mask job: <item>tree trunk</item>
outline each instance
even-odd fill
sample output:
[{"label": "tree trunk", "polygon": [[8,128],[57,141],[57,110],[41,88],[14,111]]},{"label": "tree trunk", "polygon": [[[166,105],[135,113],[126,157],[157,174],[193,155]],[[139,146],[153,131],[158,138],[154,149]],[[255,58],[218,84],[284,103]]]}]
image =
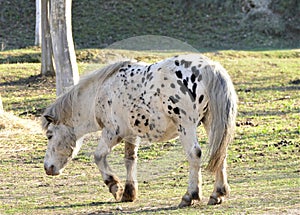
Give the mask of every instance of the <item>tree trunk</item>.
[{"label": "tree trunk", "polygon": [[50,31],[52,42],[54,62],[55,62],[56,76],[56,92],[57,96],[67,91],[67,89],[77,83],[79,79],[78,69],[76,61],[76,57],[74,47],[72,35],[71,22],[71,0],[54,0],[50,2]]},{"label": "tree trunk", "polygon": [[41,3],[41,8],[42,14],[41,18],[42,26],[42,47],[41,74],[47,76],[55,76],[55,72],[53,59],[52,57],[53,55],[51,37],[50,33],[49,16],[49,0],[42,0]]},{"label": "tree trunk", "polygon": [[36,18],[35,35],[35,46],[41,46],[41,0],[36,0]]}]

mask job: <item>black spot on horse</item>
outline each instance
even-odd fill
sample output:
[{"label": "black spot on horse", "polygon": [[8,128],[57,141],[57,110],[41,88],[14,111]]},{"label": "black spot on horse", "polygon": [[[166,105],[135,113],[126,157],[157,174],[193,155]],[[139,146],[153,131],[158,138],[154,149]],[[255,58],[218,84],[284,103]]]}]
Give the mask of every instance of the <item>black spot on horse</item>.
[{"label": "black spot on horse", "polygon": [[180,109],[177,107],[176,106],[173,110],[174,113],[178,115],[180,114]]},{"label": "black spot on horse", "polygon": [[191,92],[193,97],[192,101],[195,101],[196,97],[196,93],[197,83],[194,83],[192,88],[192,92]]},{"label": "black spot on horse", "polygon": [[182,83],[179,79],[177,82],[181,87],[180,88],[181,92],[182,91],[185,95],[187,91],[188,93],[188,94],[190,97],[192,102],[194,102],[196,98],[196,91],[197,85],[195,82],[193,85],[192,90],[188,88],[188,82],[185,78],[185,81],[184,79]]},{"label": "black spot on horse", "polygon": [[153,73],[148,73],[150,74],[147,74],[146,78],[149,80],[151,78],[152,74]]},{"label": "black spot on horse", "polygon": [[186,115],[186,111],[182,109],[180,109],[181,113],[185,115]]},{"label": "black spot on horse", "polygon": [[171,88],[175,88],[175,84],[173,83],[171,83],[170,86]]},{"label": "black spot on horse", "polygon": [[152,122],[149,126],[150,130],[153,130],[155,128],[155,124],[152,124]]},{"label": "black spot on horse", "polygon": [[202,103],[203,99],[204,99],[204,95],[201,95],[199,98],[199,104]]},{"label": "black spot on horse", "polygon": [[183,82],[184,86],[187,87],[188,87],[188,83],[187,79],[184,79]]},{"label": "black spot on horse", "polygon": [[179,100],[175,98],[173,97],[175,96],[170,96],[169,98],[172,103],[175,104],[178,102],[179,102]]},{"label": "black spot on horse", "polygon": [[175,72],[176,76],[180,79],[182,79],[182,72],[179,70]]},{"label": "black spot on horse", "polygon": [[178,66],[180,65],[178,60],[175,60],[175,65]]},{"label": "black spot on horse", "polygon": [[201,73],[198,77],[197,81],[200,82],[202,80],[202,76]]},{"label": "black spot on horse", "polygon": [[168,105],[168,109],[171,110],[173,109],[171,105]]},{"label": "black spot on horse", "polygon": [[145,123],[143,124],[146,126],[150,125],[149,124],[149,119],[146,119]]},{"label": "black spot on horse", "polygon": [[191,66],[192,62],[191,61],[187,61],[183,59],[184,60],[180,60],[182,61],[180,62],[182,66],[183,64],[185,68],[187,68]]},{"label": "black spot on horse", "polygon": [[187,88],[180,79],[179,81],[178,79],[177,84],[180,85],[180,89],[183,94],[186,94],[187,90]]},{"label": "black spot on horse", "polygon": [[149,67],[148,65],[147,72],[151,71],[150,70],[152,65],[150,65]]},{"label": "black spot on horse", "polygon": [[140,122],[138,119],[136,119],[134,125],[135,126],[139,126]]},{"label": "black spot on horse", "polygon": [[200,71],[195,67],[197,66],[193,66],[191,69],[192,72],[195,76],[196,78],[200,73]]},{"label": "black spot on horse", "polygon": [[190,78],[191,78],[191,82],[194,83],[196,78],[196,77],[193,73]]}]

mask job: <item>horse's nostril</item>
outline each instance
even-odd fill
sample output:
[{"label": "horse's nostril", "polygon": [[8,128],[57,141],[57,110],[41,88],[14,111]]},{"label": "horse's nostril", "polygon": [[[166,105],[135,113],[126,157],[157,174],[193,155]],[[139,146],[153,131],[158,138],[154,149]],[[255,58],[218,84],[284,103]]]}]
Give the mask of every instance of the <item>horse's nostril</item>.
[{"label": "horse's nostril", "polygon": [[52,165],[49,167],[48,168],[45,164],[44,166],[44,170],[45,169],[47,175],[54,175],[55,171],[55,169],[54,165]]}]

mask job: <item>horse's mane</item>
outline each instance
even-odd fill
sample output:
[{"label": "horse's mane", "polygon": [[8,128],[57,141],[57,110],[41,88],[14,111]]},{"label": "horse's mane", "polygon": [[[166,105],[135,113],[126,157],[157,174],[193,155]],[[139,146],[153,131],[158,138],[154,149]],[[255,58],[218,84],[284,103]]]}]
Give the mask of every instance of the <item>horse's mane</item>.
[{"label": "horse's mane", "polygon": [[93,87],[97,88],[102,85],[105,81],[119,71],[120,68],[130,63],[128,60],[123,62],[119,62],[106,66],[91,73],[82,77],[78,84],[70,88],[68,92],[57,98],[55,102],[48,107],[45,111],[42,116],[42,127],[45,131],[47,129],[50,123],[49,120],[49,116],[53,120],[52,123],[57,124],[62,123],[66,124],[70,123],[70,120],[72,116],[72,106],[74,99],[78,94],[79,91],[89,86],[94,83],[96,85]]}]

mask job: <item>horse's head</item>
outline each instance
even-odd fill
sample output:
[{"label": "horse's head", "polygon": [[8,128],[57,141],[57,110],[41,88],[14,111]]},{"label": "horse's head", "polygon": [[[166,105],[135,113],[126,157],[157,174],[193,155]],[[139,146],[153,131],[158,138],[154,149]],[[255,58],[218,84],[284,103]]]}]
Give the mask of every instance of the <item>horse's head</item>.
[{"label": "horse's head", "polygon": [[43,115],[43,120],[47,122],[46,131],[46,135],[48,139],[48,144],[46,154],[44,160],[44,168],[47,175],[59,175],[64,169],[67,164],[78,150],[76,150],[76,137],[74,133],[74,129],[72,127],[65,125],[61,123],[57,124],[53,117],[47,115]]}]

